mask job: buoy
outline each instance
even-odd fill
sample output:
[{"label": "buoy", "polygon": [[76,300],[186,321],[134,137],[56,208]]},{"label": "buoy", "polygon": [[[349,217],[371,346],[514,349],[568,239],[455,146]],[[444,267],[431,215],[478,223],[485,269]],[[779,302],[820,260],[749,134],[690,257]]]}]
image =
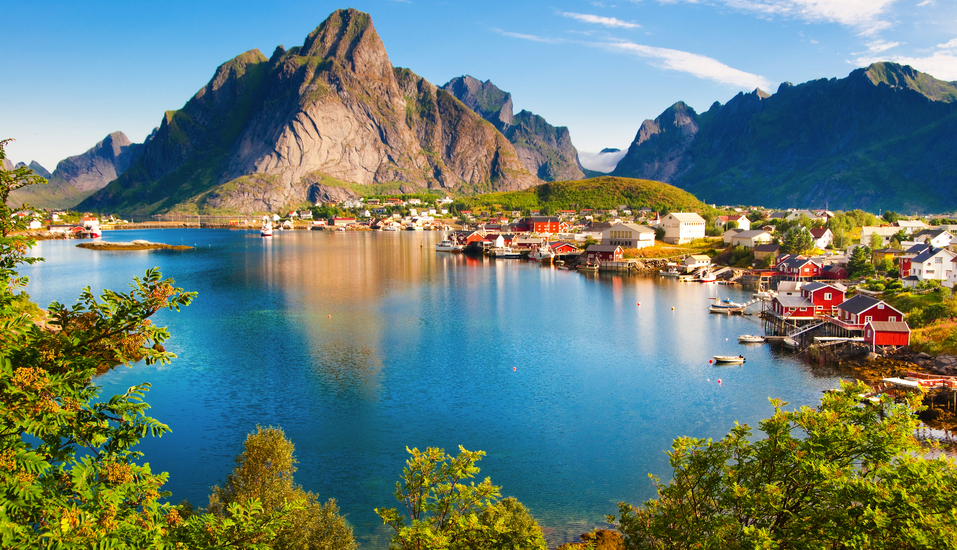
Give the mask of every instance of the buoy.
[{"label": "buoy", "polygon": [[329,313],[328,318],[331,319],[331,314],[330,315]]},{"label": "buoy", "polygon": [[513,371],[516,371],[517,369],[517,367],[513,367]]},{"label": "buoy", "polygon": [[709,364],[712,364],[713,362],[713,360],[709,360]]},{"label": "buoy", "polygon": [[641,305],[640,302],[636,302],[638,303],[636,305],[640,306]]},{"label": "buoy", "polygon": [[716,381],[720,384],[723,382],[721,381],[723,380],[719,379]]},{"label": "buoy", "polygon": [[673,312],[675,309],[674,307],[671,308]]},{"label": "buoy", "polygon": [[707,379],[708,382],[710,382],[710,379]]}]

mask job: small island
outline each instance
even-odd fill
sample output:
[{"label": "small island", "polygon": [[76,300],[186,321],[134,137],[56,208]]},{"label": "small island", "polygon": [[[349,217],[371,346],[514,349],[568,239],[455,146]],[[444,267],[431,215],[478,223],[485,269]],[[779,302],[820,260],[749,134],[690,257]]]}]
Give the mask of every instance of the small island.
[{"label": "small island", "polygon": [[155,243],[144,240],[136,240],[129,242],[104,242],[100,241],[90,242],[84,242],[77,245],[77,247],[98,250],[146,250],[159,249],[182,250],[192,249],[192,246],[182,245],[172,245],[161,243]]}]

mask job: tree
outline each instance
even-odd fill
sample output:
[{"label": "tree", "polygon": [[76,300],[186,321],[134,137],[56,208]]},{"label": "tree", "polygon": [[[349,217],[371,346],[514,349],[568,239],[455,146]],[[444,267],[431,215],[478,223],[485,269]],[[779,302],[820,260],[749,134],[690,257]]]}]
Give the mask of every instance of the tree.
[{"label": "tree", "polygon": [[[23,228],[7,204],[10,191],[41,181],[26,168],[0,172],[0,547],[9,548],[160,548],[172,545],[262,548],[283,520],[281,514],[265,514],[257,503],[231,507],[228,517],[194,516],[185,521],[177,507],[159,502],[170,494],[161,489],[168,475],[154,473],[134,446],[148,434],[157,438],[170,429],[145,413],[150,406],[143,400],[150,384],[140,384],[103,402],[99,397],[101,388],[93,382],[94,374],[139,361],[167,363],[176,356],[164,350],[162,343],[170,336],[166,329],[152,324],[149,318],[162,309],[176,310],[189,304],[195,294],[183,291],[153,268],[134,280],[128,293],[105,290],[98,298],[86,287],[74,306],[53,303],[45,313],[22,291],[29,281],[15,272],[16,266],[40,260],[25,256],[34,242],[16,232]],[[5,158],[6,139],[0,142],[0,162]]]},{"label": "tree", "polygon": [[853,278],[866,276],[874,273],[874,268],[871,262],[871,248],[861,245],[855,247],[848,262],[848,275]]},{"label": "tree", "polygon": [[292,480],[297,461],[294,457],[294,445],[286,438],[282,429],[257,427],[256,432],[248,435],[244,443],[244,451],[236,457],[236,466],[222,487],[216,486],[210,496],[209,511],[218,516],[225,516],[228,506],[258,501],[266,511],[280,511],[290,503],[296,504],[296,509],[286,513],[288,525],[278,531],[272,549],[293,549],[352,550],[356,547],[352,530],[345,522],[334,499],[330,499],[324,504],[319,504],[317,495],[305,491]]},{"label": "tree", "polygon": [[897,222],[902,217],[898,213],[889,210],[882,213],[882,217],[885,221],[892,224]]},{"label": "tree", "polygon": [[755,440],[748,425],[738,425],[720,442],[685,437],[677,439],[668,453],[674,480],[667,484],[652,476],[659,497],[640,508],[621,502],[618,518],[627,548],[713,548],[718,549],[775,548],[954,548],[957,535],[957,509],[951,499],[957,484],[957,468],[952,458],[927,458],[913,436],[917,423],[914,413],[919,408],[920,392],[914,393],[896,403],[885,394],[874,402],[859,399],[870,390],[860,381],[824,395],[818,407],[784,411],[785,403],[772,399],[775,413],[759,424],[764,437]]},{"label": "tree", "polygon": [[814,249],[814,240],[808,229],[802,226],[798,225],[793,227],[784,234],[781,239],[781,245],[782,251],[791,254],[804,254]]},{"label": "tree", "polygon": [[869,242],[867,243],[872,250],[876,250],[882,248],[884,243],[882,236],[877,233],[872,233],[869,238]]},{"label": "tree", "polygon": [[546,550],[545,540],[540,528],[525,508],[514,497],[499,501],[500,487],[494,486],[488,477],[478,484],[473,481],[468,484],[463,482],[473,479],[480,471],[476,464],[485,453],[481,451],[470,452],[460,446],[459,456],[453,457],[438,448],[427,448],[424,453],[415,448],[406,450],[412,455],[406,462],[402,481],[396,483],[395,498],[403,504],[408,514],[408,520],[394,508],[375,510],[384,523],[396,530],[391,542],[391,548],[407,550],[441,549],[470,550],[527,549]]}]

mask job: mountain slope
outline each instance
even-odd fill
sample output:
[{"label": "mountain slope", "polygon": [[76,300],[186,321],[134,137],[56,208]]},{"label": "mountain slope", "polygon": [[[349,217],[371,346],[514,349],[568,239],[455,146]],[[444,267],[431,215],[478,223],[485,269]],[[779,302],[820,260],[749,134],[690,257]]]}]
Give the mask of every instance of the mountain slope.
[{"label": "mountain slope", "polygon": [[756,204],[781,207],[829,207],[833,209],[892,209],[905,212],[938,212],[952,210],[957,202],[957,188],[952,184],[957,173],[957,159],[952,153],[957,147],[957,84],[938,81],[911,68],[890,63],[880,63],[854,71],[845,79],[817,80],[795,86],[785,82],[772,97],[760,90],[747,94],[740,93],[725,105],[716,103],[702,115],[682,103],[675,104],[654,121],[646,121],[613,174],[663,180],[690,191],[706,202]]},{"label": "mountain slope", "polygon": [[466,193],[527,187],[539,181],[524,168],[509,140],[452,96],[406,69],[394,69],[368,14],[351,9],[336,11],[307,37],[302,46],[287,50],[279,46],[269,59],[254,49],[219,67],[212,80],[179,111],[168,112],[140,162],[80,206],[87,208],[149,213],[176,210],[272,211],[332,196],[355,196],[355,189],[373,185],[379,190],[409,191],[430,188]]},{"label": "mountain slope", "polygon": [[514,116],[511,96],[508,92],[504,92],[489,81],[482,82],[467,75],[453,79],[441,87],[454,95],[471,109],[490,122],[509,139],[514,146],[522,162],[529,171],[545,181],[581,179],[585,177],[578,160],[577,153],[566,127],[553,127],[542,116],[523,110]]},{"label": "mountain slope", "polygon": [[29,166],[36,173],[48,179],[48,184],[32,186],[12,192],[11,199],[17,202],[28,202],[35,207],[57,209],[72,208],[84,199],[113,181],[139,159],[144,149],[143,144],[133,144],[123,132],[113,132],[82,154],[70,157],[59,162],[52,175],[33,161]]}]

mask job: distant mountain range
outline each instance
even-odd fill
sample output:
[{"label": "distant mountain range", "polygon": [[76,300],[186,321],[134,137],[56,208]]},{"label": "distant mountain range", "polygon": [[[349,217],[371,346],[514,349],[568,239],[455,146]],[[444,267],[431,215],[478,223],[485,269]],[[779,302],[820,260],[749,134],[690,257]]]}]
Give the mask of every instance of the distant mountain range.
[{"label": "distant mountain range", "polygon": [[717,103],[701,115],[680,101],[652,121],[646,120],[612,175],[665,181],[688,191],[706,202],[722,204],[756,204],[780,207],[827,207],[834,209],[892,210],[909,213],[950,212],[957,208],[957,83],[940,81],[904,65],[879,63],[854,71],[844,79],[822,79],[798,85],[783,83],[773,96],[758,89],[748,94],[740,93],[724,105]]},{"label": "distant mountain range", "polygon": [[144,149],[144,144],[132,144],[123,132],[114,132],[82,154],[70,157],[58,163],[56,168],[52,174],[36,162],[32,162],[28,165],[35,173],[49,180],[46,185],[36,185],[14,191],[9,197],[12,202],[18,204],[25,202],[40,208],[67,208],[73,206],[114,180],[139,159]]}]

